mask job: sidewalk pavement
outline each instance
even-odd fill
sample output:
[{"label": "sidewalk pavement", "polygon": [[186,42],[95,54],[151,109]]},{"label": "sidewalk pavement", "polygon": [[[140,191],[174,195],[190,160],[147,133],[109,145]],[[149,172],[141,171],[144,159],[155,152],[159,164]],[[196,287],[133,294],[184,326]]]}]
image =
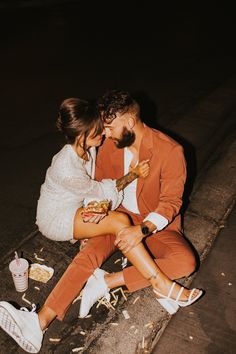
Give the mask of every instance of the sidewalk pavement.
[{"label": "sidewalk pavement", "polygon": [[[176,122],[176,131],[180,136],[182,127],[186,127],[184,139],[189,142],[197,135],[198,139],[194,143],[198,157],[198,151],[202,151],[201,169],[195,182],[189,205],[185,214],[184,222],[186,235],[196,248],[202,260],[205,259],[225,219],[232,207],[235,195],[236,180],[235,171],[236,164],[235,121],[235,113],[225,112],[226,98],[220,109],[220,101],[217,105],[218,96],[213,93],[210,97],[216,110],[209,115],[207,122],[202,121],[200,125],[199,117],[196,113],[197,107],[189,119],[190,123],[187,128],[187,116]],[[159,305],[153,296],[151,289],[145,289],[132,294],[125,294],[125,298],[120,291],[118,306],[113,310],[109,310],[103,305],[98,308],[94,306],[91,312],[92,317],[83,320],[78,319],[79,301],[72,305],[63,323],[56,320],[46,333],[41,353],[53,353],[64,354],[70,352],[75,348],[83,348],[82,352],[90,354],[108,354],[112,352],[119,354],[150,353],[164,331],[171,318]],[[19,248],[19,252],[23,251],[23,256],[32,262],[36,262],[35,255],[44,259],[43,263],[53,267],[55,271],[54,277],[46,284],[30,281],[30,286],[25,295],[27,300],[41,305],[71,260],[78,250],[77,244],[60,243],[52,242],[42,237],[36,230]],[[21,294],[17,294],[14,289],[8,267],[9,262],[14,252],[5,255],[4,262],[1,266],[2,292],[1,299],[13,301],[21,306],[26,306]],[[1,349],[5,352],[23,353],[12,340],[1,331],[0,335]],[[111,271],[121,270],[120,262],[115,262],[123,256],[117,251],[104,265],[104,269]],[[235,84],[234,89],[228,90],[231,104],[235,98]],[[194,276],[181,281],[187,286],[193,281]],[[122,310],[127,310],[130,318],[125,320]],[[209,134],[214,131],[213,144]],[[221,122],[223,115],[227,124]],[[53,343],[50,338],[59,339]],[[220,141],[219,147],[215,143]],[[183,126],[182,119],[186,121]]]},{"label": "sidewalk pavement", "polygon": [[203,263],[192,285],[202,287],[206,292],[205,296],[196,305],[178,312],[171,320],[160,340],[152,352],[154,354],[181,354],[185,353],[198,354],[234,354],[236,346],[236,285],[235,281],[236,267],[236,240],[235,236],[236,232],[236,207],[234,207],[228,219],[222,228],[207,258]]}]

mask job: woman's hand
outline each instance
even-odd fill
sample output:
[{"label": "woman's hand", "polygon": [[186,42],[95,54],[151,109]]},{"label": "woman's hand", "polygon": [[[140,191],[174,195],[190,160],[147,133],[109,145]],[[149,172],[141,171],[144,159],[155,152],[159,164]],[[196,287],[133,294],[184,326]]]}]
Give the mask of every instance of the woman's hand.
[{"label": "woman's hand", "polygon": [[97,224],[108,214],[104,213],[99,213],[99,214],[97,213],[82,211],[81,214],[83,221],[83,222],[87,223],[87,222],[91,223],[95,223]]},{"label": "woman's hand", "polygon": [[110,201],[106,200],[98,201],[92,200],[94,201],[90,201],[86,207],[84,207],[81,213],[81,215],[84,223],[85,222],[95,223],[98,224],[108,213],[108,211],[110,207]]},{"label": "woman's hand", "polygon": [[148,176],[149,174],[150,169],[149,162],[151,160],[147,159],[149,160],[144,160],[139,163],[133,170],[132,168],[132,172],[136,173],[138,177],[142,177],[144,178]]}]

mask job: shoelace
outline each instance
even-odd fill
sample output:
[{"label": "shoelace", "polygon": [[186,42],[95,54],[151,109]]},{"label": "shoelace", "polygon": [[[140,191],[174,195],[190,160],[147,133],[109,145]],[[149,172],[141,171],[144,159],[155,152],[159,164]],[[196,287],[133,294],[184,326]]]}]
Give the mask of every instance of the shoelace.
[{"label": "shoelace", "polygon": [[20,310],[28,312],[34,312],[36,311],[36,306],[34,303],[31,305],[32,307],[31,311],[30,311],[25,307],[21,307]]}]

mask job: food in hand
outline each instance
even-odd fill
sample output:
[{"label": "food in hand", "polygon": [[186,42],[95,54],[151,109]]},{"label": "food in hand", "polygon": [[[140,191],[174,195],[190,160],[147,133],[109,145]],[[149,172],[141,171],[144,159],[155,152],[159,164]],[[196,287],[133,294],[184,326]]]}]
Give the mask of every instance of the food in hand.
[{"label": "food in hand", "polygon": [[84,208],[83,213],[84,215],[93,214],[91,215],[98,214],[103,214],[107,215],[110,208],[110,201],[106,200],[101,200],[103,201],[93,201],[89,202],[87,206]]}]

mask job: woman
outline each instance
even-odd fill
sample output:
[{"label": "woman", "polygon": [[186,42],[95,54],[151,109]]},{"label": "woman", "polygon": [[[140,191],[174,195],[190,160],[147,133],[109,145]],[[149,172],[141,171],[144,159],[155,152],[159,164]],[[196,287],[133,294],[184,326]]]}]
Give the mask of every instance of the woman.
[{"label": "woman", "polygon": [[[65,146],[53,157],[51,165],[47,171],[45,181],[41,187],[40,197],[38,201],[36,222],[42,234],[48,238],[53,240],[60,241],[77,240],[97,236],[108,232],[115,233],[117,228],[125,227],[129,221],[126,215],[113,211],[100,223],[106,213],[95,214],[93,218],[85,214],[83,215],[84,206],[92,200],[100,201],[104,199],[110,201],[112,210],[116,209],[122,200],[122,189],[139,176],[145,177],[148,173],[148,165],[147,160],[141,163],[127,175],[117,180],[108,179],[98,182],[94,180],[94,176],[96,153],[96,148],[101,144],[103,136],[103,124],[95,104],[76,98],[69,98],[62,102],[56,124],[58,130],[62,132],[67,142]],[[84,221],[90,221],[89,227]]]}]

